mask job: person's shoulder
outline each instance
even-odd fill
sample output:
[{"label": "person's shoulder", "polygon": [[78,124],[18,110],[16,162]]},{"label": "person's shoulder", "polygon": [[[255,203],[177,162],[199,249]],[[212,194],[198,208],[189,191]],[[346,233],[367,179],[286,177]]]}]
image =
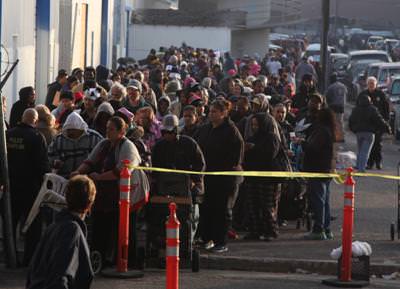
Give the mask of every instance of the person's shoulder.
[{"label": "person's shoulder", "polygon": [[104,139],[102,135],[100,133],[93,129],[88,128],[87,131],[87,135],[90,136],[94,136],[100,138],[102,140]]}]

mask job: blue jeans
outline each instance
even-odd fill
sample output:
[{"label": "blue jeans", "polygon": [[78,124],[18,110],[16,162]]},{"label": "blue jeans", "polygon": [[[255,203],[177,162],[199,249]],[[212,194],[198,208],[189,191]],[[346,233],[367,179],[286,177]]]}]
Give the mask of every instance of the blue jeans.
[{"label": "blue jeans", "polygon": [[375,136],[374,133],[370,132],[358,132],[357,134],[356,132],[357,142],[358,151],[357,156],[357,167],[360,172],[364,172],[366,167],[367,163],[372,147],[374,143]]},{"label": "blue jeans", "polygon": [[317,178],[315,179],[310,179],[308,183],[308,189],[311,208],[313,215],[314,223],[313,228],[313,232],[319,233],[325,231],[330,231],[330,193],[329,186],[332,179],[322,178]]}]

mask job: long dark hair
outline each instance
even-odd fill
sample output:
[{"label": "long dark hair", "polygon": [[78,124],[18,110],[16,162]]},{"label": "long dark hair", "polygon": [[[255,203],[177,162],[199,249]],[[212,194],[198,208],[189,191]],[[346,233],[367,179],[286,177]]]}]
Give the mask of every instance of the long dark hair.
[{"label": "long dark hair", "polygon": [[316,121],[317,119],[317,123],[328,128],[332,134],[336,142],[338,134],[336,123],[335,115],[331,109],[327,108],[322,108],[322,109],[318,111]]}]

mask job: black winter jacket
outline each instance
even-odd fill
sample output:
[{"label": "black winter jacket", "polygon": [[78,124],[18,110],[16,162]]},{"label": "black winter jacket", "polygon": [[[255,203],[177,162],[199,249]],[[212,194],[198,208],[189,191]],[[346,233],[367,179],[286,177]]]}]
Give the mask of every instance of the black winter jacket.
[{"label": "black winter jacket", "polygon": [[[209,123],[199,128],[198,131],[194,137],[202,150],[205,158],[207,171],[230,171],[239,169],[242,163],[244,150],[244,141],[239,131],[231,120],[227,118],[222,124],[215,128]],[[240,178],[227,176],[229,177],[217,177],[214,179],[222,184],[225,180],[229,182],[239,182]]]},{"label": "black winter jacket", "polygon": [[12,198],[23,201],[33,202],[41,186],[44,174],[50,171],[50,165],[48,159],[46,142],[43,136],[38,130],[31,126],[21,123],[6,132],[9,170],[11,191],[12,191]]},{"label": "black winter jacket", "polygon": [[377,108],[379,112],[382,116],[384,120],[388,121],[390,116],[390,112],[389,103],[386,97],[384,92],[378,89],[375,89],[372,93],[371,91],[370,93],[368,89],[363,91],[362,91],[358,97],[357,102],[359,101],[360,96],[369,96],[371,99],[372,104]]},{"label": "black winter jacket", "polygon": [[370,103],[369,99],[367,94],[361,94],[357,101],[357,106],[353,109],[351,114],[349,118],[349,127],[351,131],[355,133],[362,132],[370,132],[374,133],[379,132],[389,132],[390,128],[387,122],[383,118],[376,107]]},{"label": "black winter jacket", "polygon": [[312,132],[302,144],[303,149],[304,153],[304,171],[309,172],[315,172],[328,173],[333,171],[334,167],[334,145],[335,139],[333,133],[327,127],[320,125],[316,123],[313,128]]},{"label": "black winter jacket", "polygon": [[38,246],[29,267],[26,285],[26,289],[89,289],[94,276],[91,264],[89,249],[86,238],[87,231],[85,223],[77,216],[66,210],[59,213],[56,217],[56,221],[47,229]]}]

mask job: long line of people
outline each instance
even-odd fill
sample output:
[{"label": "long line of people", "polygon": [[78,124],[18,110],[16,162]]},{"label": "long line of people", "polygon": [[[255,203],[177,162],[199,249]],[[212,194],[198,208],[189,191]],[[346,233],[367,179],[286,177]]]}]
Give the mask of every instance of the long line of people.
[{"label": "long line of people", "polygon": [[[101,66],[74,69],[70,75],[61,69],[55,82],[49,85],[45,106],[35,104],[36,95],[33,86],[20,89],[20,100],[12,106],[7,137],[13,206],[22,210],[18,216],[26,216],[32,204],[44,173],[51,170],[67,178],[86,172],[97,184],[97,196],[93,208],[93,245],[106,256],[112,251],[117,225],[118,182],[121,160],[128,159],[135,165],[154,166],[186,170],[225,171],[255,170],[268,171],[289,171],[299,169],[310,172],[330,172],[334,170],[336,131],[335,115],[326,106],[326,101],[316,90],[314,74],[304,73],[296,91],[295,61],[281,61],[276,55],[269,61],[247,57],[235,61],[228,52],[219,58],[213,50],[171,47],[161,55],[152,50],[146,59],[139,64],[126,67],[120,66],[114,71]],[[200,221],[197,237],[198,244],[217,253],[228,251],[227,238],[237,238],[236,228],[248,230],[246,238],[269,241],[278,237],[278,227],[285,223],[285,216],[277,213],[286,203],[280,203],[281,195],[287,193],[289,180],[276,178],[207,176],[192,179],[189,189],[193,196],[193,202],[200,206]],[[329,179],[314,179],[307,182],[311,208],[314,216],[314,227],[308,239],[334,238],[330,230]],[[153,184],[151,194],[156,194],[159,175],[147,173]],[[24,149],[32,145],[33,133],[38,147],[34,153]],[[29,181],[21,182],[21,172],[26,172]],[[43,134],[43,140],[38,139],[35,127]],[[29,196],[23,204],[17,199],[21,196]],[[303,152],[294,151],[293,146],[301,147]],[[36,228],[33,235],[37,238],[40,233]],[[27,163],[40,168],[26,168]],[[21,157],[25,161],[16,161]]]}]

